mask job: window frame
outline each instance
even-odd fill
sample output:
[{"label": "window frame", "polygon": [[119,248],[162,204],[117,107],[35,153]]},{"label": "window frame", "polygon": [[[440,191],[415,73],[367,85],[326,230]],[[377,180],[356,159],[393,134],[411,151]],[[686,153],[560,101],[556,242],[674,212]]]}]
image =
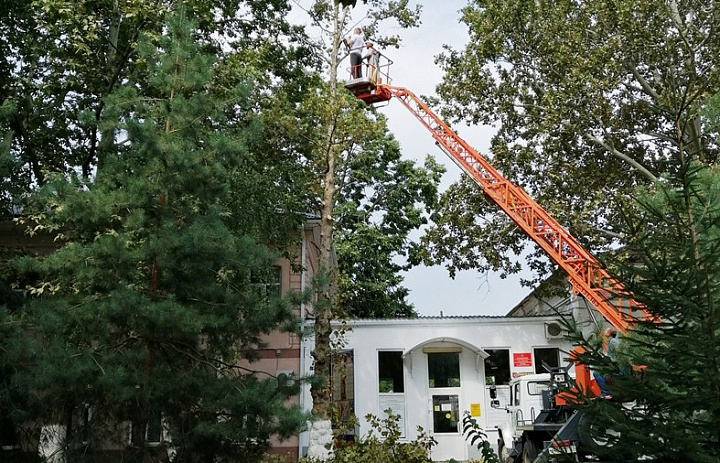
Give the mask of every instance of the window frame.
[{"label": "window frame", "polygon": [[[145,426],[144,439],[146,445],[150,447],[160,446],[164,441],[164,429],[162,413],[158,410],[152,410],[148,418],[147,422]],[[158,436],[157,440],[151,440],[151,426],[153,427],[157,426]]]},{"label": "window frame", "polygon": [[[487,382],[487,378],[492,377],[494,378],[494,382],[493,386],[508,386],[512,378],[511,353],[511,348],[483,348],[490,356],[483,360],[484,363],[486,380],[486,385],[490,386]],[[507,369],[507,378],[505,378],[499,383],[496,377],[500,375],[489,375],[490,368],[491,370],[488,360],[497,358],[493,354],[497,353],[503,351],[507,352],[506,365],[500,365],[495,369]]]},{"label": "window frame", "polygon": [[[427,360],[427,373],[428,387],[431,389],[456,388],[462,387],[462,378],[460,364],[460,351],[450,351],[448,352],[426,352]],[[437,386],[435,382],[436,377],[431,376],[435,361],[431,362],[431,357],[437,359],[441,356],[454,356],[455,361],[448,366],[457,370],[457,378],[452,377],[448,374],[446,374],[445,381],[445,385]],[[455,385],[449,382],[454,379],[457,379],[457,384]],[[448,365],[442,368],[447,369]]]},{"label": "window frame", "polygon": [[282,297],[283,267],[280,265],[272,265],[269,281],[263,281],[251,272],[251,284],[256,287],[259,295],[266,300],[269,301],[278,299]]},{"label": "window frame", "polygon": [[[397,350],[377,350],[377,381],[376,386],[379,394],[404,394],[405,390],[404,386],[405,382],[405,375],[403,359],[403,351]],[[398,363],[392,367],[395,368],[399,368],[399,372],[394,370],[392,378],[386,377],[384,379],[392,379],[392,390],[388,391],[383,391],[381,386],[383,379],[381,369],[381,354],[399,354],[397,357]],[[400,390],[397,391],[395,381],[399,378],[400,380]],[[396,376],[398,372],[400,376]]]},{"label": "window frame", "polygon": [[548,360],[545,358],[538,358],[538,352],[543,351],[555,351],[556,357],[556,364],[554,365],[549,362],[546,362],[552,367],[560,367],[561,363],[561,352],[559,347],[551,346],[539,346],[533,348],[533,355],[534,371],[536,374],[543,373],[548,373],[544,368],[542,364],[542,360]]}]

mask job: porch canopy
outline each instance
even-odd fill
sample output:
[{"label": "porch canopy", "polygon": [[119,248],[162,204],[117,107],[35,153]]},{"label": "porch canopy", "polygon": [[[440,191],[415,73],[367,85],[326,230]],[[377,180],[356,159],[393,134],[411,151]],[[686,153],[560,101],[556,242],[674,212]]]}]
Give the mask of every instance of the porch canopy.
[{"label": "porch canopy", "polygon": [[402,358],[411,374],[412,374],[412,353],[420,351],[427,353],[440,353],[461,352],[464,347],[475,355],[475,365],[476,371],[480,372],[480,365],[482,361],[491,355],[481,348],[467,341],[452,337],[436,337],[422,342],[406,350],[402,353]]}]

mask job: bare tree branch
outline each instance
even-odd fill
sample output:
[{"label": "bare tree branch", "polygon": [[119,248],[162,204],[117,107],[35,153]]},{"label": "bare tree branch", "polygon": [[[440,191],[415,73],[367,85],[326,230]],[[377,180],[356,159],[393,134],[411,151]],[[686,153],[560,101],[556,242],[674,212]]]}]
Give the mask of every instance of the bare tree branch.
[{"label": "bare tree branch", "polygon": [[593,143],[603,148],[614,156],[630,164],[634,168],[652,181],[655,182],[659,179],[647,169],[627,155],[619,151],[606,142],[592,135],[585,135],[586,138]]}]

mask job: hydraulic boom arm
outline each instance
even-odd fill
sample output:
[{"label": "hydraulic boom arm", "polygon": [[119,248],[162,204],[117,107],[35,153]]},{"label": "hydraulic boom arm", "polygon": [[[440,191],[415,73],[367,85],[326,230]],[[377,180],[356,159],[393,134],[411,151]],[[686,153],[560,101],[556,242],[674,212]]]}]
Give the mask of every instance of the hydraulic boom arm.
[{"label": "hydraulic boom arm", "polygon": [[[651,315],[636,302],[617,279],[612,278],[600,264],[598,260],[585,250],[575,238],[571,235],[521,188],[507,180],[491,166],[489,162],[455,133],[423,102],[415,95],[405,88],[388,85],[378,85],[371,93],[374,101],[388,100],[394,96],[430,131],[434,139],[455,162],[480,185],[486,196],[496,204],[538,245],[546,252],[548,256],[568,274],[570,283],[575,292],[581,294],[593,304],[613,326],[623,333],[640,317],[651,319]],[[356,95],[362,99],[364,95]]]}]

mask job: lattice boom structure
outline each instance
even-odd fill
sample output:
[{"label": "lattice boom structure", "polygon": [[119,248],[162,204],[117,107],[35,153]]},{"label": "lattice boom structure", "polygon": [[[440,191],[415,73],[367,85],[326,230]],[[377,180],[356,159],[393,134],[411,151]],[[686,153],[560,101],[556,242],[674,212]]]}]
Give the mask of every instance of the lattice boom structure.
[{"label": "lattice boom structure", "polygon": [[[454,132],[423,102],[408,89],[387,85],[378,85],[373,91],[373,102],[378,102],[378,95],[387,100],[394,96],[430,131],[433,137],[446,153],[469,175],[478,183],[487,197],[500,207],[527,235],[547,253],[549,257],[567,273],[573,290],[587,298],[612,325],[624,333],[639,317],[649,319],[654,318],[640,304],[636,302],[620,282],[609,275],[596,258],[586,251],[576,239],[571,235],[521,188],[506,179],[490,165],[488,161]],[[363,95],[356,95],[362,100]]]}]

